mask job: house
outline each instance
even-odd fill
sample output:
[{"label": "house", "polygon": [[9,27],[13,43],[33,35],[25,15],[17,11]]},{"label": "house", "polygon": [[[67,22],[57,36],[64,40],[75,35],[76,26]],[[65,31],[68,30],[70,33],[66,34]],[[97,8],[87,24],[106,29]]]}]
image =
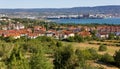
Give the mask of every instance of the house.
[{"label": "house", "polygon": [[46,32],[46,35],[47,37],[51,37],[55,34],[52,32]]},{"label": "house", "polygon": [[29,33],[31,33],[26,29],[21,29],[19,30],[16,31],[22,36],[25,36]]},{"label": "house", "polygon": [[109,34],[105,32],[100,32],[95,35],[99,38],[108,38],[109,36]]},{"label": "house", "polygon": [[69,37],[74,37],[76,35],[71,31],[63,30],[59,35],[59,36],[61,39],[65,39]]},{"label": "house", "polygon": [[46,28],[45,28],[41,26],[34,26],[34,31],[46,31]]},{"label": "house", "polygon": [[37,38],[38,36],[38,34],[34,33],[29,33],[27,36],[28,38],[33,39]]},{"label": "house", "polygon": [[51,37],[53,37],[53,34],[54,36],[56,31],[52,30],[48,30],[47,32],[46,30],[46,34],[45,32],[46,36]]},{"label": "house", "polygon": [[19,33],[17,33],[11,36],[16,39],[17,39],[21,37]]},{"label": "house", "polygon": [[86,31],[90,31],[92,29],[89,27],[85,26],[84,29]]},{"label": "house", "polygon": [[5,30],[7,31],[3,30],[0,32],[0,34],[4,37],[12,37],[16,39],[21,37],[21,30]]},{"label": "house", "polygon": [[46,32],[46,36],[51,37],[56,37],[54,38],[59,37],[58,34],[59,33],[55,30],[51,29],[47,31]]},{"label": "house", "polygon": [[2,26],[2,30],[7,30],[8,29],[7,26]]},{"label": "house", "polygon": [[103,32],[112,33],[120,32],[120,26],[98,26],[97,29],[99,32]]},{"label": "house", "polygon": [[38,31],[33,33],[37,33],[39,37],[40,36],[45,36],[46,31]]},{"label": "house", "polygon": [[116,32],[116,36],[120,36],[120,32]]},{"label": "house", "polygon": [[0,30],[0,35],[1,37],[6,30]]},{"label": "house", "polygon": [[91,33],[88,31],[82,31],[77,34],[83,37],[91,36]]},{"label": "house", "polygon": [[24,29],[25,27],[22,23],[16,22],[18,23],[14,25],[13,29],[19,30],[20,29]]},{"label": "house", "polygon": [[5,37],[12,37],[16,39],[20,38],[20,34],[18,33],[6,33],[2,35]]}]

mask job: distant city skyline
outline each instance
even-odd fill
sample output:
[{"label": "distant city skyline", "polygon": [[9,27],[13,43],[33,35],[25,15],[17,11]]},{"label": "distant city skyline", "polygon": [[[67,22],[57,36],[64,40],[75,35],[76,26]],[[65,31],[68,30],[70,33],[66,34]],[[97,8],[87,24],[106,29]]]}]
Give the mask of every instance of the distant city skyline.
[{"label": "distant city skyline", "polygon": [[0,0],[0,8],[64,8],[79,7],[89,7],[98,6],[113,5],[120,5],[120,0],[10,0],[12,1],[8,0],[10,1],[6,0]]}]

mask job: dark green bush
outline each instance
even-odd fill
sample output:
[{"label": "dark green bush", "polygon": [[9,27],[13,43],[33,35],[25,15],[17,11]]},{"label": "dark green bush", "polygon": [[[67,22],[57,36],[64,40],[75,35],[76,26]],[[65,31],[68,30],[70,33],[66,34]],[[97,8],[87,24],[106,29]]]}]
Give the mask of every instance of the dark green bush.
[{"label": "dark green bush", "polygon": [[99,58],[99,56],[97,52],[94,48],[92,48],[88,49],[88,50],[92,56],[91,55],[91,59],[95,59],[94,60]]},{"label": "dark green bush", "polygon": [[117,50],[114,56],[115,63],[120,69],[120,49],[118,52]]},{"label": "dark green bush", "polygon": [[64,46],[63,45],[59,40],[56,44],[57,48],[58,47]]},{"label": "dark green bush", "polygon": [[100,45],[99,50],[100,51],[106,51],[107,50],[107,46],[103,45]]},{"label": "dark green bush", "polygon": [[85,59],[83,60],[88,60],[97,59],[99,56],[95,49],[93,48],[89,48],[91,49],[81,50],[77,49],[75,52],[77,56],[78,56],[80,60]]},{"label": "dark green bush", "polygon": [[54,62],[54,68],[57,69],[75,69],[76,61],[76,56],[74,54],[73,49],[69,46],[65,47],[60,47],[59,50],[56,51],[54,57],[55,57]]},{"label": "dark green bush", "polygon": [[74,37],[70,37],[66,39],[66,41],[71,42],[84,42],[84,38],[83,37],[79,35],[75,35]]},{"label": "dark green bush", "polygon": [[114,62],[114,60],[113,56],[112,56],[107,53],[103,55],[102,56],[100,60],[101,61],[105,63],[106,63],[110,64]]}]

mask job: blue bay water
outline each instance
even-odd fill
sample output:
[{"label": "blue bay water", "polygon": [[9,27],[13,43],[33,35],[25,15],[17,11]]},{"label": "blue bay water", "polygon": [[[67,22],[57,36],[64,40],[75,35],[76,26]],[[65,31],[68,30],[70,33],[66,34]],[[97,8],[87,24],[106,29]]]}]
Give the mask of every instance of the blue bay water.
[{"label": "blue bay water", "polygon": [[93,23],[104,24],[120,24],[120,18],[107,18],[105,19],[49,19],[52,21],[58,23],[69,23],[82,24],[89,24]]}]

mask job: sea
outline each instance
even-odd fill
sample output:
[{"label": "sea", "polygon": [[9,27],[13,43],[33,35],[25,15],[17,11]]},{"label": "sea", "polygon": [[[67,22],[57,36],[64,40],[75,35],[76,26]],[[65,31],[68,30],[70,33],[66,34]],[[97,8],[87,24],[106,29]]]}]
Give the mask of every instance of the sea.
[{"label": "sea", "polygon": [[102,19],[49,19],[50,21],[58,23],[67,23],[80,24],[95,24],[93,23],[98,24],[114,24],[118,25],[116,24],[120,25],[120,18],[106,18]]}]

